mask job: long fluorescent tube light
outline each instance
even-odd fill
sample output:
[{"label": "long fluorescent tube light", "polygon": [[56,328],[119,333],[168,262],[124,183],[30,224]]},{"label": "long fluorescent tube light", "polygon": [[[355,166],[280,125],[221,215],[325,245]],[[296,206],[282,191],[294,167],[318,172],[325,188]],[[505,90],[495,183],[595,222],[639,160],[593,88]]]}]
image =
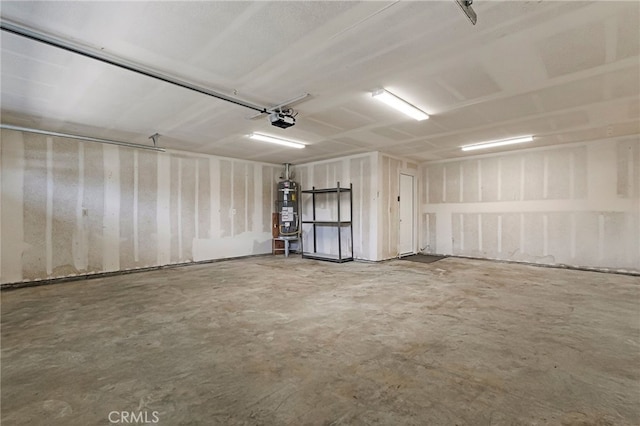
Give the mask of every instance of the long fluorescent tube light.
[{"label": "long fluorescent tube light", "polygon": [[462,151],[468,151],[489,148],[507,145],[529,142],[533,141],[533,136],[523,136],[516,138],[484,142],[465,146],[461,147]]},{"label": "long fluorescent tube light", "polygon": [[297,148],[300,149],[305,148],[305,145],[300,143],[271,136],[258,133],[253,133],[248,136],[252,139],[270,143],[277,144],[293,148]]},{"label": "long fluorescent tube light", "polygon": [[401,112],[419,121],[421,121],[429,118],[429,115],[409,103],[387,91],[382,89],[373,92],[372,97],[383,102]]}]

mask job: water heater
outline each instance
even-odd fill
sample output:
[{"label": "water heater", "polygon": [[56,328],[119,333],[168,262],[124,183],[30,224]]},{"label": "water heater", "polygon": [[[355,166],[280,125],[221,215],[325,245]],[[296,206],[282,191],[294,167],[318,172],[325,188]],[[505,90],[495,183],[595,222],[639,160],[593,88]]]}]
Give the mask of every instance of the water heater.
[{"label": "water heater", "polygon": [[278,183],[277,190],[276,210],[278,214],[278,220],[279,236],[288,237],[298,236],[300,232],[299,227],[299,185],[291,179],[290,168],[290,164],[286,162],[285,167],[284,180]]}]

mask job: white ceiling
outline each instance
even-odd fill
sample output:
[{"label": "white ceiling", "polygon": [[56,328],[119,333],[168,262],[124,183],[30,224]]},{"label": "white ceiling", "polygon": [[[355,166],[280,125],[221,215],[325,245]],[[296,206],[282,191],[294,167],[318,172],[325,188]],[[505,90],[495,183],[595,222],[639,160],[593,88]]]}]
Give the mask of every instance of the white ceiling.
[{"label": "white ceiling", "polygon": [[[19,2],[1,1],[2,18],[91,46],[133,62],[253,103],[272,106],[307,92],[312,96],[294,107],[299,113],[296,126],[285,130],[271,126],[265,118],[250,120],[251,110],[4,32],[1,36],[1,95],[2,123],[143,143],[156,132],[161,134],[160,145],[175,149],[267,162],[305,162],[376,150],[420,161],[464,156],[459,145],[533,133],[539,146],[640,134],[640,2],[514,1],[474,1],[479,23],[473,27],[453,0],[401,2]],[[429,120],[416,122],[371,99],[371,91],[382,86],[432,114]],[[306,142],[306,149],[297,150],[251,141],[245,136],[253,130]]]}]

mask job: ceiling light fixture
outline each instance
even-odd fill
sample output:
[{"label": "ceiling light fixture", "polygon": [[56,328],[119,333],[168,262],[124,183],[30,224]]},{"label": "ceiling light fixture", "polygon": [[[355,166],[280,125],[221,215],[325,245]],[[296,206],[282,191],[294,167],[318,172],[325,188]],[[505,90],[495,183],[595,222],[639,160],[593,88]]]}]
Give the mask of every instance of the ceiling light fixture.
[{"label": "ceiling light fixture", "polygon": [[462,151],[468,151],[489,148],[507,145],[529,142],[533,141],[533,136],[529,135],[515,138],[500,140],[491,141],[479,143],[463,146],[461,147]]},{"label": "ceiling light fixture", "polygon": [[293,148],[297,148],[300,149],[305,148],[305,145],[301,143],[279,138],[271,136],[258,133],[253,133],[248,136],[252,139],[270,143],[277,144]]},{"label": "ceiling light fixture", "polygon": [[372,97],[383,102],[401,112],[419,121],[421,121],[429,118],[429,115],[416,107],[391,93],[384,89],[373,91]]}]

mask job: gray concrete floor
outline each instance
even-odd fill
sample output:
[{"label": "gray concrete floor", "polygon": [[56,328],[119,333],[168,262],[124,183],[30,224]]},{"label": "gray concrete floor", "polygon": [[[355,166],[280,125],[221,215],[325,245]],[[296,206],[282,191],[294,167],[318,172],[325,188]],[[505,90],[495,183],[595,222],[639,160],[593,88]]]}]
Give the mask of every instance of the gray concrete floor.
[{"label": "gray concrete floor", "polygon": [[146,421],[164,425],[371,425],[640,425],[640,278],[627,276],[450,258],[429,265],[396,260],[378,264],[356,263],[335,264],[282,256],[251,258],[2,292],[2,425],[109,425],[109,412],[147,413]]}]

